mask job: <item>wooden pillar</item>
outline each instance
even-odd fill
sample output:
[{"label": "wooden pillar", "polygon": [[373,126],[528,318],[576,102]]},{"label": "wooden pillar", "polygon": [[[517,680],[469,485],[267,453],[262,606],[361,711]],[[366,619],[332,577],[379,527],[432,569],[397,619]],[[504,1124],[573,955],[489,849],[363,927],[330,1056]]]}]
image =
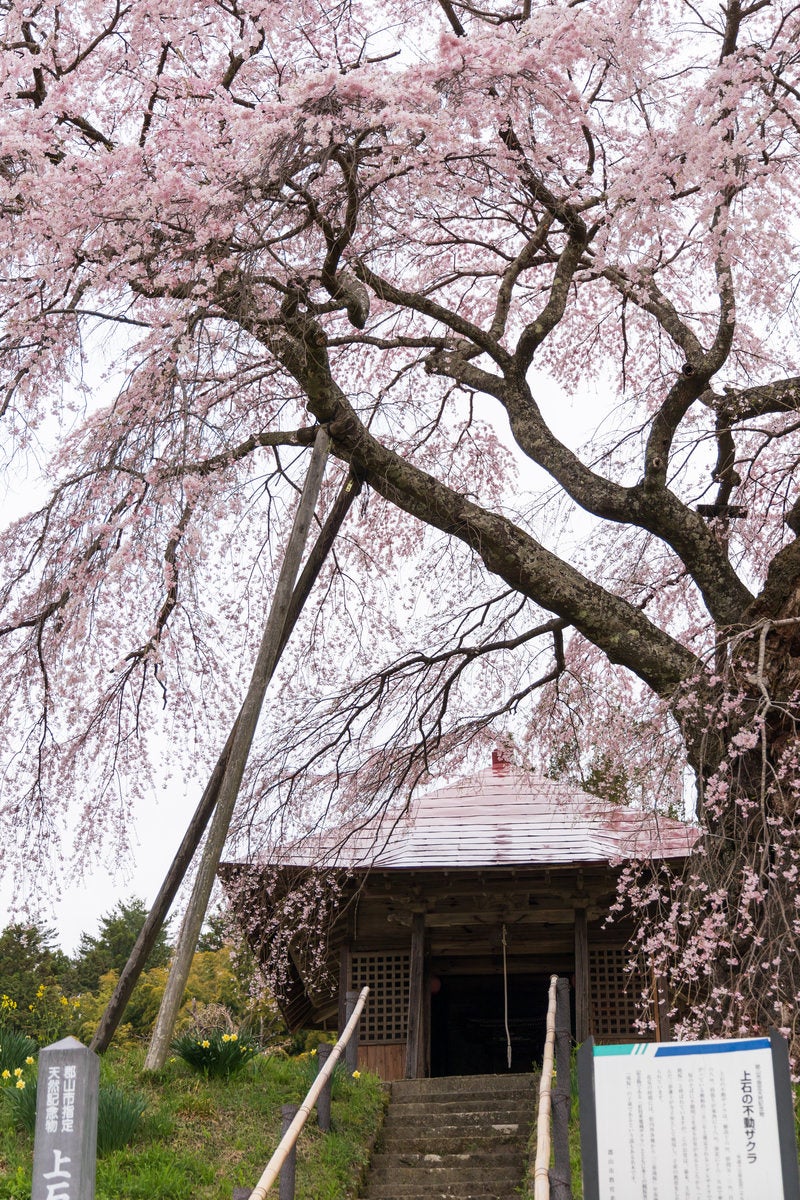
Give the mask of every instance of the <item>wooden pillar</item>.
[{"label": "wooden pillar", "polygon": [[341,1035],[346,1023],[346,996],[352,985],[351,976],[351,947],[349,943],[343,943],[340,949],[339,964],[338,1002],[338,1031]]},{"label": "wooden pillar", "polygon": [[425,953],[425,913],[414,913],[412,917],[409,988],[409,1001],[407,1027],[407,1045],[405,1078],[424,1078],[426,1053],[425,1038],[426,1027],[425,1012]]},{"label": "wooden pillar", "polygon": [[423,1025],[422,1044],[423,1050],[422,1077],[430,1078],[431,1072],[431,980],[429,946],[427,946],[423,986]]},{"label": "wooden pillar", "polygon": [[574,908],[575,973],[575,1037],[578,1044],[584,1043],[590,1033],[590,1003],[589,956],[587,913],[585,908]]}]

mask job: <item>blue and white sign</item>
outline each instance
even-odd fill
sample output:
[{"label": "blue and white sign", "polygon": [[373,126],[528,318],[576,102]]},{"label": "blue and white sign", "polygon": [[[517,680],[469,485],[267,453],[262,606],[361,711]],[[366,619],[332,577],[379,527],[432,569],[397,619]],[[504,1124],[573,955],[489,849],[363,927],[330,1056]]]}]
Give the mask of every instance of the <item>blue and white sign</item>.
[{"label": "blue and white sign", "polygon": [[582,1155],[586,1200],[798,1200],[798,1174],[787,1052],[781,1038],[767,1038],[689,1043],[658,1043],[600,1046],[587,1041],[579,1056]]}]

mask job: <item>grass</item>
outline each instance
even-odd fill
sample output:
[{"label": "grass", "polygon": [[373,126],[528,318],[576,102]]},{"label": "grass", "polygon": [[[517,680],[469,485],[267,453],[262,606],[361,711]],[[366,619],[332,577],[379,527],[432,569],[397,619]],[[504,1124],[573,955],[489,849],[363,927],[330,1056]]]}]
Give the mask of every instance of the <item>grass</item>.
[{"label": "grass", "polygon": [[[309,1083],[309,1060],[259,1055],[229,1079],[209,1078],[192,1071],[177,1058],[155,1077],[142,1072],[144,1052],[138,1048],[110,1049],[101,1061],[101,1083],[131,1097],[142,1097],[146,1103],[138,1131],[129,1146],[98,1155],[95,1200],[230,1200],[234,1186],[254,1187],[280,1138],[281,1105],[302,1102]],[[321,1135],[313,1112],[299,1140],[297,1166],[296,1200],[346,1200],[357,1193],[382,1116],[386,1099],[378,1079],[365,1073],[356,1080],[338,1072],[334,1082],[331,1134]],[[30,1200],[33,1137],[16,1129],[5,1105],[0,1105],[0,1200]]]}]

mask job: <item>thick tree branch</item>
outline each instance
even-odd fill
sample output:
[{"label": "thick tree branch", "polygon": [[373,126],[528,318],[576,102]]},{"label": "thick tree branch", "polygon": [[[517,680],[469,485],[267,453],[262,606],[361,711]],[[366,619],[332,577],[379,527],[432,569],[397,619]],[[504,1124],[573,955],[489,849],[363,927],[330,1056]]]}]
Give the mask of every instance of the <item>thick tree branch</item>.
[{"label": "thick tree branch", "polygon": [[700,667],[696,657],[651,622],[640,611],[568,565],[505,517],[489,512],[382,445],[361,423],[343,392],[333,380],[324,347],[307,333],[305,344],[286,340],[274,348],[309,397],[309,408],[321,422],[329,424],[334,452],[348,460],[374,489],[408,513],[463,541],[483,560],[489,570],[545,608],[569,622],[604,650],[611,661],[628,666],[661,695],[671,695],[685,677],[695,674]]}]

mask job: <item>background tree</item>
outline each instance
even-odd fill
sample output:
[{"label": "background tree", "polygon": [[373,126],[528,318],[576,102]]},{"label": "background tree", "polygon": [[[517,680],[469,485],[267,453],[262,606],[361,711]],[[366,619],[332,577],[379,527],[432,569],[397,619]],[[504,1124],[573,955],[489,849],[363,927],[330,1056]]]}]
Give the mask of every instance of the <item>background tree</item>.
[{"label": "background tree", "polygon": [[[121,901],[111,910],[100,918],[98,932],[94,935],[82,933],[72,967],[72,980],[75,991],[97,992],[102,977],[109,972],[119,972],[127,961],[147,914],[147,907],[140,898],[132,897]],[[149,968],[164,967],[169,963],[170,951],[167,926],[161,929],[155,945],[146,962]]]},{"label": "background tree", "polygon": [[[251,0],[196,6],[82,2],[8,8],[3,38],[6,136],[1,167],[3,419],[19,455],[56,414],[64,434],[48,466],[49,499],[4,535],[0,621],[7,730],[6,812],[15,834],[52,850],[70,797],[86,841],[116,818],[120,837],[148,771],[146,730],[162,729],[202,766],[213,762],[237,707],[241,661],[248,663],[297,479],[319,422],[327,427],[339,475],[352,468],[366,496],[316,593],[319,602],[283,671],[239,821],[253,846],[274,798],[316,805],[275,819],[320,818],[320,776],[340,809],[404,798],[436,763],[449,769],[484,730],[513,732],[523,749],[579,712],[583,734],[617,758],[655,763],[645,795],[692,764],[704,837],[686,881],[641,890],[642,904],[660,894],[662,914],[642,945],[684,998],[691,1028],[728,1032],[778,1020],[793,1035],[800,994],[796,915],[800,578],[796,292],[799,11],[780,3],[559,4],[287,3],[266,27]],[[559,411],[565,394],[581,394],[596,419],[585,441]],[[625,709],[637,713],[637,738],[616,737]],[[103,409],[88,402],[104,361]]]},{"label": "background tree", "polygon": [[7,996],[17,1007],[4,1009],[3,1018],[24,1029],[27,1015],[35,1004],[38,990],[44,988],[69,986],[70,965],[68,957],[61,951],[56,942],[57,932],[41,923],[14,923],[5,927],[0,934],[0,994]]}]

